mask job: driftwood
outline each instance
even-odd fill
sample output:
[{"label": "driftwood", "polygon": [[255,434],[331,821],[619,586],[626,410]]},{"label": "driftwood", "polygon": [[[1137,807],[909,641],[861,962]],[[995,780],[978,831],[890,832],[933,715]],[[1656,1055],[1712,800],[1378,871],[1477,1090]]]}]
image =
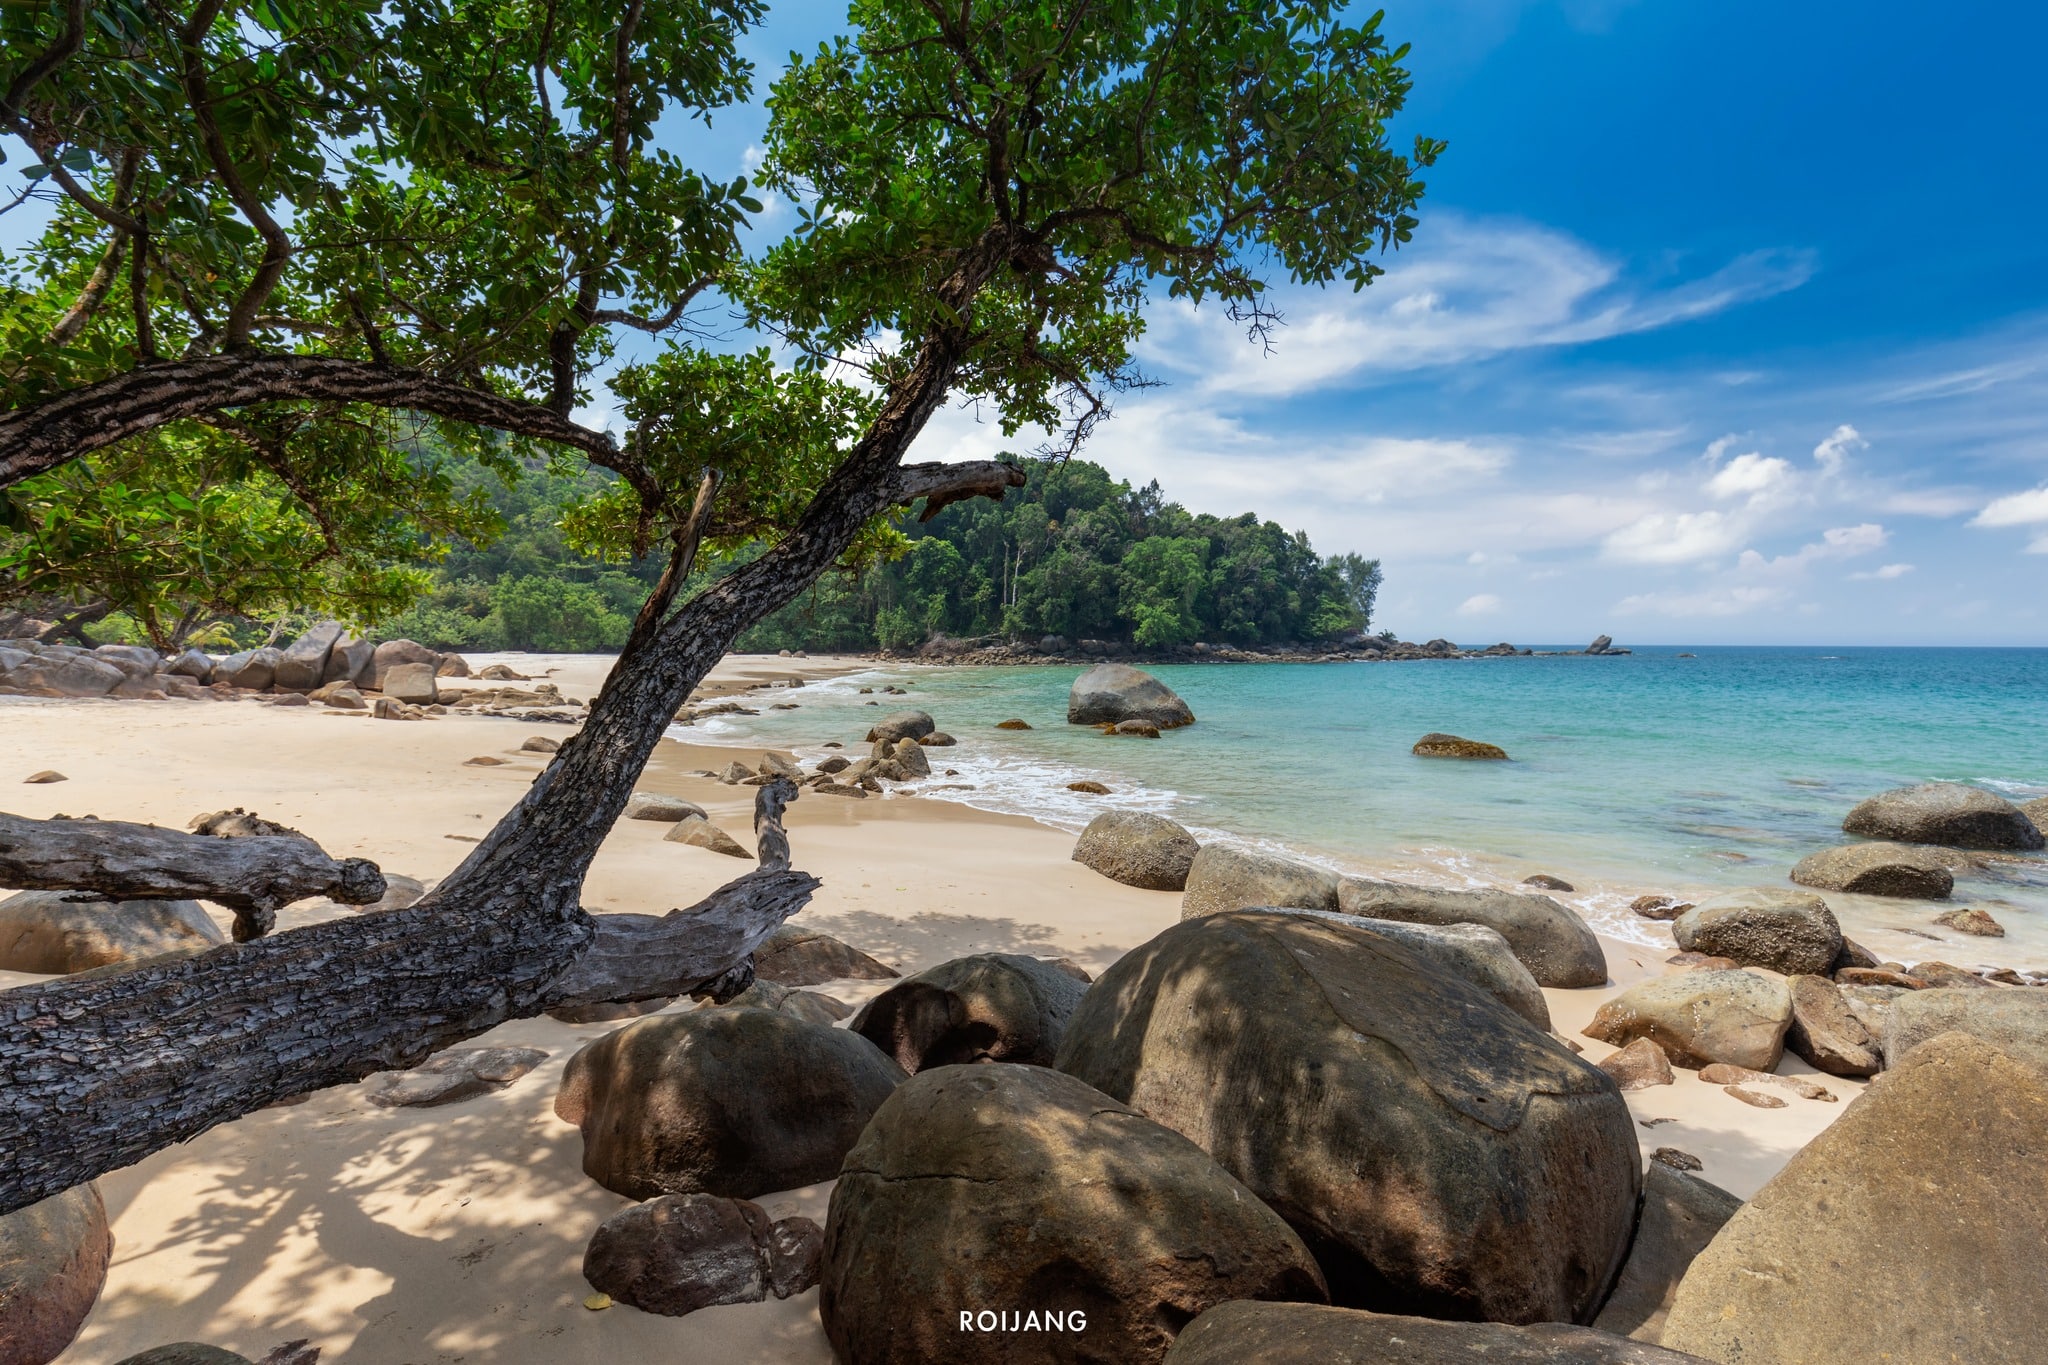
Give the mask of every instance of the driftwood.
[{"label": "driftwood", "polygon": [[233,938],[242,943],[261,937],[274,926],[276,910],[291,902],[320,894],[348,905],[372,904],[383,896],[387,886],[377,865],[361,858],[332,859],[312,840],[297,834],[215,837],[126,822],[63,818],[36,820],[0,813],[0,885],[19,889],[87,891],[100,900],[208,899],[234,912]]}]

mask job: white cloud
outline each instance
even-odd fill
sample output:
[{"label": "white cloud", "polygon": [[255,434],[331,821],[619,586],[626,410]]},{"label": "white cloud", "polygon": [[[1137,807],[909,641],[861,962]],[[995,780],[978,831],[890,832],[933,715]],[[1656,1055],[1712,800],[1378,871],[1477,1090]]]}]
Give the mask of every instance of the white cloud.
[{"label": "white cloud", "polygon": [[1825,477],[1840,475],[1850,451],[1868,448],[1868,443],[1853,426],[1845,423],[1840,425],[1814,448],[1813,457]]},{"label": "white cloud", "polygon": [[1852,581],[1868,581],[1872,580],[1885,581],[1896,580],[1914,571],[1915,566],[1907,563],[1895,563],[1884,565],[1873,571],[1860,571],[1847,576]]},{"label": "white cloud", "polygon": [[1738,562],[1738,567],[1748,572],[1796,572],[1817,561],[1853,557],[1880,549],[1889,541],[1889,533],[1878,523],[1864,523],[1856,526],[1827,529],[1819,542],[1809,543],[1793,554],[1767,559],[1755,550],[1745,550]]},{"label": "white cloud", "polygon": [[2048,522],[2048,486],[1998,498],[1984,507],[1969,525],[1985,527],[2010,527]]},{"label": "white cloud", "polygon": [[1727,499],[1742,497],[1754,499],[1766,498],[1787,488],[1795,478],[1791,465],[1783,459],[1752,452],[1738,456],[1716,472],[1707,484],[1707,491],[1716,498]]},{"label": "white cloud", "polygon": [[1731,553],[1746,539],[1746,528],[1738,519],[1719,511],[1709,510],[1700,512],[1652,513],[1608,535],[1603,542],[1603,554],[1608,558],[1636,564],[1683,564]]},{"label": "white cloud", "polygon": [[1467,598],[1457,609],[1458,614],[1465,616],[1481,616],[1496,613],[1502,608],[1501,598],[1492,594],[1479,594]]},{"label": "white cloud", "polygon": [[1784,601],[1789,596],[1784,588],[1764,586],[1735,586],[1698,591],[1636,594],[1623,598],[1614,609],[1617,614],[1628,615],[1650,614],[1677,618],[1726,617],[1740,615]]}]

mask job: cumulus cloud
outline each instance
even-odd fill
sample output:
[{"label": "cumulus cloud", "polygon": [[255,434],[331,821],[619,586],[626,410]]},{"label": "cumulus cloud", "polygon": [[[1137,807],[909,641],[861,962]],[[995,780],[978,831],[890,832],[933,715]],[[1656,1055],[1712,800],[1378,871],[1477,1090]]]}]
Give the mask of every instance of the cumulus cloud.
[{"label": "cumulus cloud", "polygon": [[1677,565],[1715,558],[1735,551],[1747,537],[1747,527],[1736,518],[1714,509],[1700,512],[1649,514],[1607,536],[1602,547],[1606,557],[1628,563]]},{"label": "cumulus cloud", "polygon": [[1738,585],[1696,591],[1635,594],[1624,598],[1613,609],[1620,615],[1656,615],[1675,618],[1714,618],[1740,615],[1785,601],[1790,596],[1783,587]]},{"label": "cumulus cloud", "polygon": [[1753,549],[1744,551],[1737,566],[1747,572],[1796,572],[1817,561],[1854,557],[1881,549],[1889,540],[1889,534],[1883,526],[1875,523],[1865,523],[1855,526],[1824,530],[1821,541],[1806,544],[1797,552],[1768,559]]},{"label": "cumulus cloud", "polygon": [[2048,523],[2048,486],[2000,497],[1986,505],[1970,523],[1974,526],[2000,528],[2044,523]]},{"label": "cumulus cloud", "polygon": [[1847,575],[1851,581],[1868,581],[1872,580],[1885,581],[1896,580],[1914,571],[1915,566],[1908,563],[1892,563],[1871,571],[1861,571]]},{"label": "cumulus cloud", "polygon": [[1767,498],[1788,488],[1795,479],[1792,467],[1787,460],[1751,452],[1737,456],[1717,471],[1707,482],[1706,491],[1718,499],[1747,498],[1754,499]]},{"label": "cumulus cloud", "polygon": [[1471,617],[1497,613],[1502,607],[1501,598],[1492,594],[1477,594],[1466,599],[1457,609],[1459,615]]},{"label": "cumulus cloud", "polygon": [[1841,473],[1851,451],[1864,449],[1869,446],[1854,426],[1845,423],[1840,425],[1814,448],[1813,457],[1824,476],[1835,476]]}]

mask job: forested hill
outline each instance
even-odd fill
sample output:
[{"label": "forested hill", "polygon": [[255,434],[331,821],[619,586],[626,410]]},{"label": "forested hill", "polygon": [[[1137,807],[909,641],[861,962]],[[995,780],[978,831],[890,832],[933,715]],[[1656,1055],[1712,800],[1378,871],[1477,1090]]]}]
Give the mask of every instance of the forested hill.
[{"label": "forested hill", "polygon": [[[1047,635],[1129,642],[1148,649],[1199,641],[1244,645],[1314,641],[1366,628],[1379,582],[1378,562],[1353,555],[1322,559],[1304,536],[1249,513],[1228,519],[1192,514],[1166,499],[1156,483],[1136,490],[1090,462],[1031,462],[1028,485],[997,504],[979,499],[951,505],[927,523],[906,522],[909,549],[900,557],[853,574],[828,573],[812,590],[741,637],[740,649],[870,650],[911,648],[932,636]],[[605,566],[568,550],[556,528],[561,507],[587,488],[537,471],[510,487],[486,484],[507,529],[485,548],[458,548],[434,568],[436,587],[418,606],[376,628],[379,636],[471,648],[600,649],[618,646],[649,578],[632,567]]]}]

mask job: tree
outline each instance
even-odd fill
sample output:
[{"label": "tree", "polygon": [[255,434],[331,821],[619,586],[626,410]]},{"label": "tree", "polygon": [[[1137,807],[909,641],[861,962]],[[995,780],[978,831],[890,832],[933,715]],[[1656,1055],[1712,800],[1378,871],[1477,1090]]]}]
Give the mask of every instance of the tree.
[{"label": "tree", "polygon": [[1358,615],[1354,628],[1362,633],[1370,630],[1378,592],[1382,584],[1381,562],[1377,559],[1368,559],[1356,553],[1346,553],[1332,558],[1329,562],[1341,582],[1345,604]]},{"label": "tree", "polygon": [[[584,726],[456,872],[416,908],[298,930],[108,977],[10,991],[0,1022],[0,1209],[37,1199],[273,1100],[411,1060],[544,1004],[606,938],[578,902],[584,872],[676,706],[740,633],[885,530],[886,511],[922,498],[926,512],[1023,483],[1011,465],[903,465],[931,413],[955,395],[992,403],[1009,432],[1034,424],[1079,441],[1125,383],[1146,302],[1162,293],[1224,308],[1256,330],[1270,322],[1263,271],[1367,285],[1377,251],[1407,239],[1433,142],[1398,156],[1384,137],[1409,81],[1373,21],[1346,26],[1329,0],[1029,0],[981,9],[857,0],[850,35],[793,64],[773,91],[764,180],[800,203],[798,230],[743,269],[730,253],[745,186],[705,183],[650,146],[654,121],[669,103],[709,108],[745,83],[731,43],[752,9],[722,6],[422,4],[396,12],[204,0],[180,17],[69,0],[46,12],[6,11],[7,51],[35,55],[8,76],[0,111],[71,202],[69,273],[11,307],[21,345],[0,430],[0,488],[175,423],[221,412],[422,412],[450,440],[484,444],[485,429],[574,451],[618,473],[630,490],[593,506],[581,534],[634,551],[661,544],[667,559]],[[616,324],[665,330],[715,284],[804,358],[798,372],[680,349],[623,377],[630,431],[623,443],[571,421],[577,390]],[[703,534],[773,539],[760,555],[676,605]],[[658,950],[681,953],[695,933],[687,915],[648,928]],[[116,322],[99,279],[126,265],[132,309]],[[61,335],[74,308],[108,333],[78,353]],[[827,382],[846,356],[866,367],[870,391]],[[66,1111],[65,1143],[42,1142],[42,1114]],[[293,1009],[302,1027],[251,1029]]]}]

